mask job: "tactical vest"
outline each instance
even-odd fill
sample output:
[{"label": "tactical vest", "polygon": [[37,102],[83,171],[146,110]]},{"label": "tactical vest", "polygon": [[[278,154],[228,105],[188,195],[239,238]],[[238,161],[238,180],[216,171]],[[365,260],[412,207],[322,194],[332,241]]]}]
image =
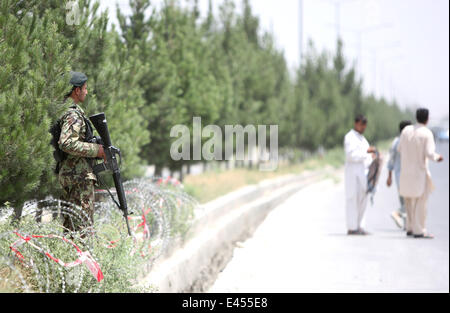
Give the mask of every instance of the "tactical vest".
[{"label": "tactical vest", "polygon": [[[52,136],[50,143],[54,149],[53,156],[56,162],[56,165],[54,173],[59,174],[61,163],[67,159],[68,154],[63,151],[59,148],[59,141],[62,129],[62,121],[63,120],[59,119],[52,125],[49,131]],[[83,142],[92,142],[94,138],[92,125],[88,119],[84,116],[82,116],[84,120],[86,127],[86,134]],[[76,107],[72,105],[71,109]]]}]

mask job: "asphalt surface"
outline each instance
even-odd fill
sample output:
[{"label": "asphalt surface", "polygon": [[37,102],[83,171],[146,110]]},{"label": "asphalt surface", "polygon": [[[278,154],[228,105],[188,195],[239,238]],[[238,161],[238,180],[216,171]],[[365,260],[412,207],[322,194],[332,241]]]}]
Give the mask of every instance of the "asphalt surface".
[{"label": "asphalt surface", "polygon": [[445,161],[439,164],[431,163],[430,167],[436,188],[428,203],[427,229],[437,237],[433,240],[407,238],[404,232],[396,226],[390,216],[391,212],[399,207],[396,187],[386,187],[387,171],[385,163],[373,205],[369,204],[366,216],[366,229],[373,234],[366,237],[350,237],[346,235],[345,220],[343,171],[335,177],[307,187],[285,201],[272,211],[250,239],[243,243],[239,243],[230,262],[222,272],[209,292],[391,292],[449,292],[449,144],[445,143],[437,145],[437,151],[445,156]]}]

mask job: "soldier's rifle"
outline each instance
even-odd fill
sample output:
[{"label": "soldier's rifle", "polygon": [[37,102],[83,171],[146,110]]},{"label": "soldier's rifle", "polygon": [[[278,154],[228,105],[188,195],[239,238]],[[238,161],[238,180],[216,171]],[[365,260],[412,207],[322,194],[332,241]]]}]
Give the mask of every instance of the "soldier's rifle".
[{"label": "soldier's rifle", "polygon": [[109,132],[105,113],[100,113],[89,117],[90,120],[100,136],[101,140],[100,144],[103,145],[106,158],[106,162],[93,166],[94,173],[97,175],[102,172],[111,170],[119,202],[118,204],[114,197],[110,194],[114,202],[123,213],[126,223],[128,233],[131,237],[131,231],[128,219],[128,210],[127,203],[121,177],[120,167],[117,161],[117,157],[118,155],[121,161],[121,154],[120,150],[112,145]]}]

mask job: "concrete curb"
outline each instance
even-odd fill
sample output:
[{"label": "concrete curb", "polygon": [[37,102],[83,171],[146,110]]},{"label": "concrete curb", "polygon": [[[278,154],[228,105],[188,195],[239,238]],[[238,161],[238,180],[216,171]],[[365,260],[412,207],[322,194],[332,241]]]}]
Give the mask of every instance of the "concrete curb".
[{"label": "concrete curb", "polygon": [[168,293],[191,292],[204,292],[212,285],[218,274],[226,265],[232,256],[234,245],[237,241],[242,241],[251,236],[270,211],[303,187],[323,177],[323,172],[317,172],[298,175],[289,175],[274,179],[264,181],[256,185],[248,186],[212,201],[196,210],[193,224],[184,243],[180,241],[173,243],[168,252],[153,265],[151,271],[140,283],[150,284],[158,289],[158,292]]}]

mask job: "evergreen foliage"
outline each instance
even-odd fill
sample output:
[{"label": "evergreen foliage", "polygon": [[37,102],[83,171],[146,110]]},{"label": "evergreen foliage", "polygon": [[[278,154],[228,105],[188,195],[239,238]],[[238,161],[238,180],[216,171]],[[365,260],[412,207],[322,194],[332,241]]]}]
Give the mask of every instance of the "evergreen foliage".
[{"label": "evergreen foliage", "polygon": [[320,147],[331,148],[341,145],[345,134],[352,126],[356,113],[366,114],[369,120],[367,135],[369,141],[374,142],[396,135],[399,121],[406,118],[412,119],[411,112],[399,109],[398,104],[364,94],[361,80],[357,79],[354,68],[345,58],[341,40],[334,55],[316,51],[312,43],[303,62],[292,78],[283,53],[277,46],[274,35],[261,29],[258,17],[253,12],[248,0],[243,0],[241,12],[232,0],[224,0],[217,12],[213,12],[212,1],[205,17],[200,17],[197,0],[168,0],[159,8],[149,0],[130,0],[132,15],[126,16],[117,8],[119,27],[108,28],[107,12],[99,12],[99,3],[88,0],[76,1],[80,10],[79,23],[72,25],[67,24],[67,1],[48,0],[40,1],[1,0],[0,8],[0,205],[7,201],[18,207],[25,200],[58,193],[58,184],[52,172],[54,165],[48,129],[61,115],[66,107],[62,98],[70,89],[67,75],[69,70],[82,71],[89,77],[87,102],[82,104],[87,114],[106,112],[113,142],[124,152],[123,171],[126,179],[142,175],[141,165],[155,164],[159,175],[163,166],[178,170],[185,163],[172,161],[170,157],[170,130],[174,125],[182,124],[192,128],[193,116],[201,116],[203,126],[214,124],[223,128],[227,125],[279,125],[279,148],[314,151]]}]

